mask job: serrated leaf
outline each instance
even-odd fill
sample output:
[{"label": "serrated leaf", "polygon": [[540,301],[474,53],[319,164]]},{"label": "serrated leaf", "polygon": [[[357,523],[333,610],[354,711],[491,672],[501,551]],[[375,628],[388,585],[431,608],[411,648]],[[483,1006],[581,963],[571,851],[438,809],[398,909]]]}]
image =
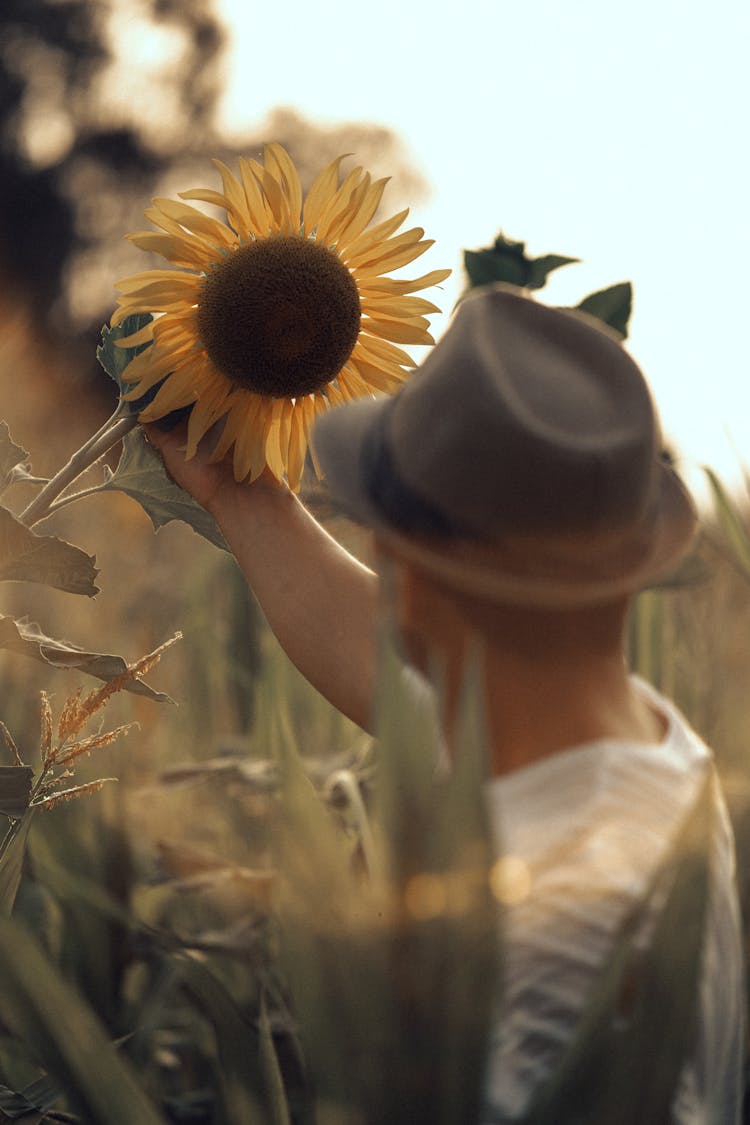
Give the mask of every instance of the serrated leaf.
[{"label": "serrated leaf", "polygon": [[576,307],[602,321],[620,334],[625,339],[628,334],[628,326],[632,311],[633,291],[631,282],[621,282],[593,293],[588,296]]},{"label": "serrated leaf", "polygon": [[552,254],[550,254],[531,260],[528,279],[525,287],[532,289],[540,289],[545,285],[548,275],[552,272],[564,266],[571,264],[577,264],[580,260],[575,258]]},{"label": "serrated leaf", "polygon": [[5,422],[0,422],[0,493],[2,493],[15,478],[15,471],[29,461],[29,454],[12,440],[8,427]]},{"label": "serrated leaf", "polygon": [[47,585],[64,591],[93,597],[100,591],[93,582],[98,572],[95,566],[95,558],[69,543],[54,536],[42,536],[29,529],[6,508],[0,506],[0,581],[26,581]]},{"label": "serrated leaf", "polygon": [[[66,641],[46,636],[37,624],[26,619],[15,619],[9,616],[0,615],[0,647],[23,654],[57,668],[78,670],[107,682],[123,675],[129,666],[122,657],[110,654],[92,653]],[[138,679],[126,681],[123,689],[159,702],[174,702],[164,693],[156,691],[143,681]]]},{"label": "serrated leaf", "polygon": [[464,251],[464,264],[471,288],[501,282],[525,288],[538,289],[544,286],[549,273],[566,265],[577,263],[578,259],[552,254],[533,259],[526,252],[525,243],[509,240],[500,232],[492,247],[474,251]]},{"label": "serrated leaf", "polygon": [[[130,348],[121,348],[116,345],[116,341],[132,334],[153,320],[151,314],[138,313],[126,317],[122,324],[112,328],[106,325],[102,327],[101,336],[102,341],[96,352],[97,360],[116,384],[121,395],[130,389],[130,385],[123,382],[121,376],[130,361],[151,344],[145,344]],[[131,408],[134,413],[142,408],[141,402],[131,404]]]},{"label": "serrated leaf", "polygon": [[174,520],[182,521],[214,545],[224,550],[229,550],[215,520],[193,498],[170,479],[159,456],[147,442],[141,430],[137,429],[124,438],[121,458],[114,472],[105,467],[105,482],[101,490],[119,490],[134,499],[143,507],[151,520],[155,530]]},{"label": "serrated leaf", "polygon": [[0,813],[13,819],[21,819],[29,805],[33,775],[32,767],[15,765],[13,766],[0,766]]},{"label": "serrated leaf", "polygon": [[98,1018],[46,958],[30,932],[12,919],[0,920],[0,1018],[32,1051],[42,1066],[61,1083],[73,1108],[87,1121],[105,1125],[167,1125],[144,1093],[131,1067],[118,1056]]}]

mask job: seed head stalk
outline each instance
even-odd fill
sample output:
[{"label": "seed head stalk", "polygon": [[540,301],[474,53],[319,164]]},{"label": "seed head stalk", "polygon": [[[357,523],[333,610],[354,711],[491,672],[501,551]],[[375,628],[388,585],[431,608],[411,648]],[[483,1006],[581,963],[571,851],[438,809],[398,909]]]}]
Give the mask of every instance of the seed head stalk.
[{"label": "seed head stalk", "polygon": [[[26,527],[31,527],[45,519],[56,509],[79,495],[59,499],[66,488],[94,464],[137,425],[137,417],[126,403],[120,401],[115,411],[99,430],[95,433],[72,455],[68,461],[46,484],[18,518]],[[86,495],[98,490],[94,488],[85,490]]]}]

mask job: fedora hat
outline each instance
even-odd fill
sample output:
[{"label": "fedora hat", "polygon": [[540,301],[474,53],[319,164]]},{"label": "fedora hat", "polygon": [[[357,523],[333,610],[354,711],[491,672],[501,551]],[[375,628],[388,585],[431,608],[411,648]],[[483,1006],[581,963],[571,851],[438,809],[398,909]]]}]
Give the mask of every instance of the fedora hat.
[{"label": "fedora hat", "polygon": [[445,334],[397,395],[348,403],[320,417],[313,434],[314,450],[332,496],[350,517],[373,528],[394,552],[445,583],[481,597],[529,606],[566,607],[605,601],[651,585],[666,575],[686,552],[695,533],[696,510],[684,486],[662,454],[660,428],[650,392],[641,371],[614,333],[585,313],[543,305],[521,290],[499,283],[476,291],[463,300]]}]

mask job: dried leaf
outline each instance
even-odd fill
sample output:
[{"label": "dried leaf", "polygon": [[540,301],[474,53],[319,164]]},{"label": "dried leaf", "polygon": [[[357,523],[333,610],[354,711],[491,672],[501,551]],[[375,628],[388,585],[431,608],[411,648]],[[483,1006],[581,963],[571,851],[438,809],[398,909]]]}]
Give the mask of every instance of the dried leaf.
[{"label": "dried leaf", "polygon": [[[0,615],[0,647],[29,656],[53,667],[78,670],[94,676],[103,681],[108,682],[127,675],[129,666],[123,658],[115,655],[88,652],[68,642],[46,636],[37,624],[26,619],[15,619],[9,616]],[[140,679],[131,679],[123,684],[123,689],[159,702],[173,702],[167,694],[155,691]]]},{"label": "dried leaf", "polygon": [[0,580],[26,581],[44,584],[67,592],[95,596],[99,591],[93,580],[99,572],[95,566],[95,558],[76,547],[54,536],[40,536],[20,522],[8,509],[0,506]]},{"label": "dried leaf", "polygon": [[168,477],[160,457],[146,441],[142,432],[139,428],[125,437],[120,461],[114,473],[105,466],[105,483],[101,488],[123,492],[140,503],[150,518],[155,530],[174,520],[179,520],[186,523],[202,536],[221,549],[227,550],[227,545],[213,518],[186,492],[177,485]]},{"label": "dried leaf", "polygon": [[29,456],[27,452],[13,441],[6,423],[0,421],[0,493],[2,493],[15,478],[14,473],[18,467],[28,462]]}]

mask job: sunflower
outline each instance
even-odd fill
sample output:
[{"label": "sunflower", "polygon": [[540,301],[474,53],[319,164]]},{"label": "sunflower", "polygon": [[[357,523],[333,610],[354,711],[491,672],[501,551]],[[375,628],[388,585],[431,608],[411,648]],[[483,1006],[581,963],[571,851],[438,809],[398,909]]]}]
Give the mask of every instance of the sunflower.
[{"label": "sunflower", "polygon": [[304,200],[298,173],[285,148],[275,142],[265,146],[263,163],[241,157],[239,179],[221,161],[213,161],[222,176],[223,192],[203,188],[180,193],[180,198],[213,204],[226,211],[226,223],[176,199],[157,198],[144,214],[159,230],[133,233],[129,240],[142,249],[159,253],[177,269],[150,270],[120,281],[113,327],[133,313],[152,313],[151,322],[118,342],[123,348],[149,344],[127,365],[122,379],[133,385],[124,398],[135,401],[149,392],[156,395],[139,414],[139,421],[152,422],[179,408],[190,407],[185,455],[192,458],[202,437],[220,419],[224,423],[211,456],[218,462],[233,448],[234,478],[255,480],[266,468],[298,489],[313,422],[320,411],[349,399],[397,390],[415,363],[401,345],[432,344],[427,315],[441,310],[413,293],[444,281],[451,270],[434,270],[411,281],[385,276],[417,258],[433,244],[419,227],[395,235],[409,209],[369,227],[387,184],[356,167],[340,181],[340,156],[315,178]]}]

